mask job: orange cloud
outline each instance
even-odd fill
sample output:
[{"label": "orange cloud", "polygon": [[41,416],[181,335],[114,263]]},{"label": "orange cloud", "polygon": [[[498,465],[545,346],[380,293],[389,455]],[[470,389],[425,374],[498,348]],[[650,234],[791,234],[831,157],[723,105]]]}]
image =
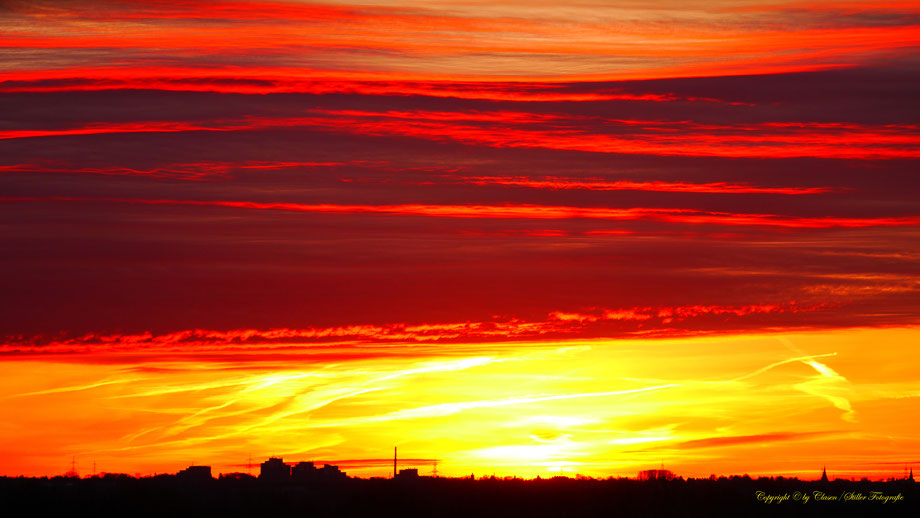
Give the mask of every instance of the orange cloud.
[{"label": "orange cloud", "polygon": [[709,448],[722,448],[730,446],[756,444],[768,444],[783,441],[802,440],[815,438],[819,438],[841,433],[842,432],[777,432],[773,433],[753,435],[716,437],[686,441],[667,446],[668,448],[686,449]]},{"label": "orange cloud", "polygon": [[[902,53],[920,43],[915,21],[908,15],[903,22],[878,25],[873,20],[894,10],[892,6],[860,2],[843,11],[834,5],[785,6],[785,12],[757,2],[742,11],[673,5],[668,9],[595,5],[565,11],[538,4],[522,9],[518,3],[497,3],[485,11],[463,4],[416,7],[345,5],[329,6],[281,2],[158,2],[154,7],[142,2],[112,2],[104,9],[87,8],[80,1],[67,7],[26,6],[11,12],[17,21],[0,41],[9,48],[60,50],[55,59],[32,68],[59,68],[62,61],[90,66],[102,61],[125,63],[116,56],[133,49],[142,54],[135,59],[143,64],[145,51],[164,52],[194,69],[224,68],[223,56],[251,62],[300,62],[300,68],[333,73],[343,68],[378,74],[411,74],[417,77],[577,77],[634,78],[700,76],[812,70],[863,63],[880,53]],[[91,62],[79,54],[80,49],[101,49]],[[916,6],[898,6],[906,15],[916,14]],[[329,64],[328,51],[337,52],[336,64]],[[611,20],[616,20],[618,30],[610,31]]]}]

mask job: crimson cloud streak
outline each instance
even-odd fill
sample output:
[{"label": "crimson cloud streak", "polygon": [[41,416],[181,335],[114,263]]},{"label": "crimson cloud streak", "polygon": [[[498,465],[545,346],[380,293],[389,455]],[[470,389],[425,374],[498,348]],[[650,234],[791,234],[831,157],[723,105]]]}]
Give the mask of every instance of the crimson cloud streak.
[{"label": "crimson cloud streak", "polygon": [[[42,335],[72,337],[88,333],[171,333],[189,329],[300,329],[363,325],[452,325],[457,322],[545,321],[552,312],[583,313],[605,308],[802,304],[822,311],[709,319],[702,328],[820,327],[912,321],[917,315],[917,259],[916,100],[911,97],[913,72],[903,68],[858,67],[842,70],[760,76],[587,83],[456,84],[459,91],[499,92],[491,99],[435,95],[382,93],[359,81],[347,92],[232,93],[221,91],[138,89],[72,90],[65,81],[32,92],[21,83],[2,95],[7,122],[2,147],[0,212],[17,225],[5,227],[5,293],[18,302],[3,315],[5,335],[14,342]],[[584,326],[584,336],[609,336],[604,326]],[[606,92],[630,92],[635,98],[596,100]],[[587,96],[535,100],[551,92]],[[507,91],[527,91],[527,99],[508,99]]]}]

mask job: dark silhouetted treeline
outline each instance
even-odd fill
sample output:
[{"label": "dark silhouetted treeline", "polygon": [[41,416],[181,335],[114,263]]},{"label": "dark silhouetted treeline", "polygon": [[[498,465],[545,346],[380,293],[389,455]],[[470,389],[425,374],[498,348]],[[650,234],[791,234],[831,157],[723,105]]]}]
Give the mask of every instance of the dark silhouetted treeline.
[{"label": "dark silhouetted treeline", "polygon": [[422,477],[402,480],[344,478],[337,480],[277,483],[237,474],[216,479],[165,475],[137,478],[121,474],[89,478],[0,478],[0,516],[36,516],[74,514],[93,516],[143,516],[310,517],[314,516],[551,517],[768,516],[920,516],[920,484],[903,480],[885,482],[853,481],[809,482],[792,479],[752,479],[747,477],[659,480],[560,478],[528,480],[516,479],[459,479]]}]

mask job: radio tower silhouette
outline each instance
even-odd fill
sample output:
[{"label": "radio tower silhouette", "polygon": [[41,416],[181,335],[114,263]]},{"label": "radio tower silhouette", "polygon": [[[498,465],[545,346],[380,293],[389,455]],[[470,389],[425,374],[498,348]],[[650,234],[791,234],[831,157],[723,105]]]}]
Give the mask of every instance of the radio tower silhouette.
[{"label": "radio tower silhouette", "polygon": [[76,470],[75,460],[75,456],[72,456],[72,459],[71,468],[68,472],[63,475],[66,477],[74,477],[79,478],[79,475]]},{"label": "radio tower silhouette", "polygon": [[432,474],[434,477],[438,477],[437,463],[436,459],[433,463],[433,467]]}]

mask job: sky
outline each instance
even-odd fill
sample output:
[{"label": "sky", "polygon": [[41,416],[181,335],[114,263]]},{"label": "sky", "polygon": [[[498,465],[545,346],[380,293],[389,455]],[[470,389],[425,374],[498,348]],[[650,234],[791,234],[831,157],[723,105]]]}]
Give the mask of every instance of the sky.
[{"label": "sky", "polygon": [[920,3],[896,1],[614,1],[585,0],[568,6],[538,0],[325,2],[157,0],[0,1],[0,397],[0,475],[56,475],[68,470],[154,474],[207,463],[215,473],[245,472],[270,456],[338,464],[352,476],[390,476],[394,445],[406,466],[450,476],[628,476],[663,465],[684,477],[741,474],[817,478],[825,464],[831,476],[888,478],[918,463],[920,392],[920,271]]}]

